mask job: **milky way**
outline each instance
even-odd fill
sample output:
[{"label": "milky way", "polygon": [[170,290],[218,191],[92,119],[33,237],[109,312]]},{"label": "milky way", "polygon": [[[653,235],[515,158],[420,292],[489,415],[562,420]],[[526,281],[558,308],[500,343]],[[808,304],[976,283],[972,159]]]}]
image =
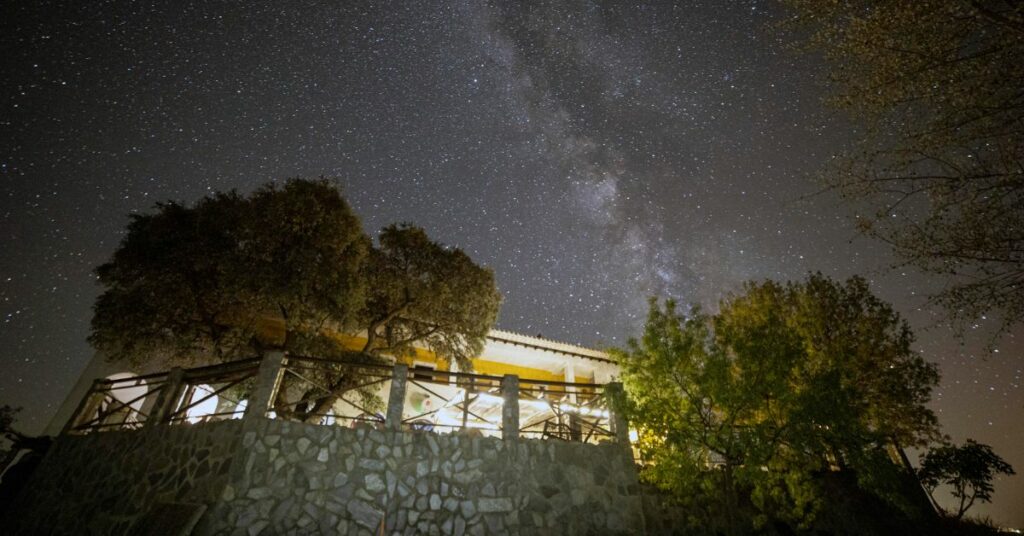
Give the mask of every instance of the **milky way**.
[{"label": "milky way", "polygon": [[[883,245],[857,236],[850,223],[854,210],[820,188],[813,175],[857,136],[856,122],[835,115],[819,104],[827,89],[821,61],[791,49],[796,38],[777,29],[785,14],[776,3],[756,1],[632,4],[586,2],[414,3],[306,2],[286,7],[277,3],[18,2],[5,4],[1,37],[5,55],[0,124],[0,317],[0,402],[25,406],[24,428],[40,430],[92,353],[84,342],[96,287],[90,270],[113,253],[130,212],[147,211],[159,200],[192,201],[213,190],[251,190],[262,182],[297,176],[336,177],[370,233],[393,221],[412,221],[494,269],[505,298],[499,327],[598,347],[621,344],[641,326],[651,294],[710,307],[747,279],[799,279],[812,269],[837,278],[860,273],[916,327],[922,353],[939,364],[945,377],[933,403],[950,435],[984,441],[1024,470],[1024,402],[1020,331],[999,343],[999,353],[983,358],[981,336],[959,345],[922,297],[942,283],[905,269],[886,269],[894,261]],[[1024,485],[1018,477],[998,484],[995,506],[978,512],[1024,526]]]}]

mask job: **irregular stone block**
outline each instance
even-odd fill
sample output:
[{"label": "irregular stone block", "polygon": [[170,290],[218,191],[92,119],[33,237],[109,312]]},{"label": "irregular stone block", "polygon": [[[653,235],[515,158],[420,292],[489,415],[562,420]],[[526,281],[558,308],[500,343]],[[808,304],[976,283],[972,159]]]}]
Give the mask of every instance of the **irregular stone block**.
[{"label": "irregular stone block", "polygon": [[354,500],[349,502],[347,509],[353,520],[357,523],[369,529],[376,529],[378,526],[383,516],[383,513],[370,504],[362,501]]},{"label": "irregular stone block", "polygon": [[513,510],[514,506],[511,498],[506,497],[494,498],[486,497],[478,499],[478,508],[480,512],[488,513],[499,512],[508,512]]},{"label": "irregular stone block", "polygon": [[367,490],[372,493],[378,493],[383,492],[386,488],[385,482],[383,480],[378,474],[371,473],[364,476],[364,482]]}]

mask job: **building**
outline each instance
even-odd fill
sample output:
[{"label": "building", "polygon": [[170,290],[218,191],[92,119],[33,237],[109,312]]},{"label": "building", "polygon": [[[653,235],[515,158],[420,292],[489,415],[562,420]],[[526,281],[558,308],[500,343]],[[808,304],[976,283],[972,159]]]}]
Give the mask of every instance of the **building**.
[{"label": "building", "polygon": [[[495,435],[495,422],[500,411],[499,389],[500,378],[510,374],[517,376],[527,392],[529,386],[545,393],[532,402],[526,401],[521,408],[523,422],[542,421],[564,410],[571,414],[573,407],[587,403],[580,399],[594,394],[594,388],[585,385],[604,385],[617,378],[618,368],[606,353],[589,348],[501,330],[491,330],[481,355],[473,360],[474,374],[463,377],[461,382],[451,373],[458,372],[426,350],[417,349],[415,355],[397,360],[408,367],[412,381],[407,398],[405,419],[418,420],[421,426],[478,427],[484,435]],[[97,355],[91,361],[47,427],[46,434],[60,434],[96,381],[105,379],[117,381],[117,388],[109,392],[111,400],[100,405],[120,402],[127,406],[119,416],[142,423],[142,415],[155,401],[155,394],[147,396],[147,379],[133,379],[140,375],[149,376],[162,370],[130,370],[119,364],[109,362]],[[218,414],[232,412],[238,417],[245,409],[245,400],[226,390],[218,392],[220,385],[198,384],[191,396],[194,400],[206,398],[188,410],[188,418],[193,422]],[[353,405],[344,397],[332,406],[324,418],[331,421],[361,418],[383,418],[380,412],[365,410],[362,404]],[[467,422],[463,423],[454,407],[465,393],[470,386],[478,398],[463,410]],[[361,348],[366,338],[346,337],[342,341],[350,348]],[[383,398],[388,389],[387,381],[375,388],[378,398]],[[434,410],[428,417],[416,419],[417,411],[422,414]]]},{"label": "building", "polygon": [[[666,533],[676,515],[639,484],[624,420],[614,412],[616,366],[604,352],[503,331],[493,331],[471,374],[450,369],[422,350],[392,365],[347,364],[272,351],[265,357],[212,366],[168,371],[126,371],[94,358],[50,427],[57,439],[9,511],[17,515],[0,523],[19,534],[258,534],[607,534]],[[321,413],[300,413],[296,407],[311,407],[316,384],[346,387]]]}]

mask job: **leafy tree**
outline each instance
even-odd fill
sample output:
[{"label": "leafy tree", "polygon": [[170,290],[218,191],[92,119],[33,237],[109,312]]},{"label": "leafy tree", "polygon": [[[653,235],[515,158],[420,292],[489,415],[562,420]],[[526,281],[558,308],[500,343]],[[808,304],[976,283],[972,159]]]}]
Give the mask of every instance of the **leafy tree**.
[{"label": "leafy tree", "polygon": [[828,181],[852,200],[863,200],[871,208],[858,223],[864,232],[888,242],[909,263],[935,273],[952,275],[950,286],[933,298],[947,307],[955,319],[967,320],[992,312],[1003,313],[1003,330],[1024,318],[1024,149],[1024,73],[1019,64],[1024,52],[1024,4],[1016,1],[930,0],[903,2],[787,0],[795,9],[797,23],[810,34],[810,43],[827,55],[831,73],[832,103],[862,122],[867,129],[858,148],[836,159]]},{"label": "leafy tree", "polygon": [[0,453],[0,458],[2,465],[0,465],[0,470],[6,467],[18,450],[15,446],[21,435],[13,429],[13,425],[16,415],[23,408],[4,405],[0,407],[0,435],[8,444]]},{"label": "leafy tree", "polygon": [[460,249],[447,248],[429,239],[423,229],[404,224],[389,226],[382,231],[379,238],[380,245],[371,254],[367,267],[367,276],[370,292],[361,318],[369,333],[364,351],[398,353],[409,352],[413,343],[422,344],[441,357],[457,363],[464,371],[472,368],[471,359],[482,351],[486,336],[496,319],[501,297],[497,291],[492,271],[478,266]]},{"label": "leafy tree", "polygon": [[259,329],[270,321],[283,326],[286,350],[305,352],[323,328],[352,329],[366,290],[362,271],[370,246],[359,221],[337,189],[326,181],[291,180],[280,187],[270,183],[246,198],[234,192],[206,197],[190,208],[174,203],[158,204],[156,214],[133,215],[126,235],[111,261],[97,268],[98,280],[106,288],[95,304],[90,342],[112,360],[185,364],[235,359],[259,353],[266,341],[259,340]]},{"label": "leafy tree", "polygon": [[[411,355],[415,344],[427,348],[437,356],[451,363],[457,363],[462,371],[472,370],[472,359],[482,351],[489,331],[495,322],[501,297],[496,288],[492,270],[477,266],[462,250],[445,246],[430,240],[423,228],[403,224],[387,226],[379,235],[379,247],[373,249],[364,268],[368,291],[366,302],[358,317],[358,325],[366,330],[367,339],[362,351],[364,356]],[[353,378],[344,375],[336,378],[320,393],[322,397],[307,410],[312,416],[321,413],[337,398],[332,393],[342,392],[349,388]],[[364,397],[364,408],[372,407],[374,402]]]},{"label": "leafy tree", "polygon": [[723,521],[730,532],[737,533],[746,496],[761,513],[754,521],[764,522],[770,516],[801,523],[812,521],[819,506],[816,473],[844,467],[866,476],[862,483],[882,495],[895,486],[879,480],[879,475],[898,474],[886,451],[892,444],[919,445],[938,436],[936,418],[924,405],[938,379],[936,369],[911,350],[912,334],[892,308],[872,295],[863,280],[855,277],[841,284],[815,273],[804,282],[781,285],[770,281],[747,284],[742,294],[728,297],[714,316],[695,309],[683,316],[672,301],[652,304],[642,339],[629,341],[627,349],[613,352],[621,367],[627,398],[627,416],[639,430],[641,455],[651,463],[642,471],[647,480],[682,497],[693,497],[708,517]]},{"label": "leafy tree", "polygon": [[968,439],[963,446],[945,445],[932,449],[922,456],[921,466],[918,471],[919,479],[931,495],[938,486],[945,484],[952,487],[952,495],[959,500],[955,518],[959,520],[976,501],[990,502],[993,491],[992,480],[997,474],[1014,475],[1015,473],[1011,465],[994,453],[990,446]]},{"label": "leafy tree", "polygon": [[[411,351],[416,343],[469,370],[495,320],[500,300],[491,271],[475,264],[462,252],[431,241],[422,229],[407,225],[386,227],[380,234],[380,247],[375,249],[337,187],[326,181],[293,179],[280,186],[269,184],[248,195],[218,193],[188,207],[175,203],[158,204],[154,214],[132,216],[128,231],[112,260],[96,269],[104,291],[95,304],[90,342],[112,360],[163,365],[208,363],[258,355],[270,346],[339,362],[305,374],[308,383],[289,376],[275,407],[279,414],[302,420],[317,420],[346,392],[357,389],[367,409],[380,406],[370,390],[360,389],[359,372],[340,364],[373,364]],[[368,340],[362,351],[350,351],[337,339],[340,334],[357,335],[366,332]],[[268,336],[268,331],[283,331],[282,337]]]},{"label": "leafy tree", "polygon": [[51,438],[44,436],[30,436],[17,431],[13,426],[16,419],[16,415],[22,411],[22,407],[14,407],[4,404],[0,409],[0,437],[9,444],[0,455],[0,470],[5,469],[21,450],[26,449],[40,454],[45,453],[51,443]]}]

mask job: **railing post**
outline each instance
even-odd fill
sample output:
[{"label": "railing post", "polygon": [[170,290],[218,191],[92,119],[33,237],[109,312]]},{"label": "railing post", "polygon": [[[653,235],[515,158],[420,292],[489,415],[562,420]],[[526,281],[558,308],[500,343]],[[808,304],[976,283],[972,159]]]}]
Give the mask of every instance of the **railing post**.
[{"label": "railing post", "polygon": [[386,428],[390,430],[397,430],[401,429],[403,411],[404,407],[407,383],[408,371],[408,366],[404,364],[396,364],[393,368],[393,373],[386,415]]},{"label": "railing post", "polygon": [[623,387],[621,383],[613,382],[605,385],[605,395],[610,414],[611,431],[615,434],[616,442],[629,447],[630,443],[628,429],[628,422],[619,406],[624,396]]},{"label": "railing post", "polygon": [[66,424],[61,433],[66,434],[75,427],[92,418],[98,411],[101,399],[99,395],[99,385],[105,380],[101,379],[94,380],[87,393],[80,402],[72,416]]},{"label": "railing post", "polygon": [[273,351],[266,354],[260,362],[255,388],[247,403],[243,419],[247,421],[257,418],[265,417],[276,397],[283,374],[286,358],[283,351]]},{"label": "railing post", "polygon": [[170,370],[167,374],[164,384],[160,390],[151,412],[144,424],[142,428],[149,428],[167,423],[171,416],[179,399],[184,378],[184,370],[178,366]]},{"label": "railing post", "polygon": [[519,378],[517,375],[507,374],[502,378],[501,389],[503,398],[502,413],[502,438],[506,440],[519,438],[520,417],[519,404]]}]

